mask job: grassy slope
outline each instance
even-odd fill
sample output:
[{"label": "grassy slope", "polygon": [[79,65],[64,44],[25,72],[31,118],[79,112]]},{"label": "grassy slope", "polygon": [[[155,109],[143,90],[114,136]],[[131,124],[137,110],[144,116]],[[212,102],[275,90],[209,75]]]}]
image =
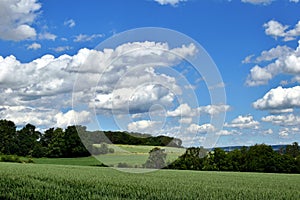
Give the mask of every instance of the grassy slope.
[{"label": "grassy slope", "polygon": [[162,170],[149,173],[136,174],[120,172],[110,168],[89,167],[79,166],[47,165],[4,163],[0,163],[0,199],[75,199],[115,199],[205,199],[300,199],[300,193],[299,189],[300,181],[300,175],[245,173],[221,172],[183,171]]},{"label": "grassy slope", "polygon": [[[71,165],[75,165],[88,166],[100,164],[100,161],[106,165],[115,166],[119,163],[126,163],[132,166],[136,165],[140,166],[145,163],[149,155],[148,152],[156,146],[150,146],[128,145],[110,145],[109,147],[115,149],[115,153],[111,154],[101,155],[97,156],[97,160],[93,157],[79,158],[42,158],[34,159],[34,162],[40,164],[54,164]],[[167,147],[159,147],[166,150],[167,156],[167,161],[173,161],[185,152],[185,149],[181,148]]]}]

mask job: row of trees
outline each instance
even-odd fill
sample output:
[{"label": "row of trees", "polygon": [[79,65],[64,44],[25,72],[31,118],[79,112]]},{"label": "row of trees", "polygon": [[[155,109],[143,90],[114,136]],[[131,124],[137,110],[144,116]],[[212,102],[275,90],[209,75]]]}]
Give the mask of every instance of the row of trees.
[{"label": "row of trees", "polygon": [[[91,151],[92,155],[111,153],[115,150],[108,147],[107,143],[137,145],[166,146],[166,145],[171,146],[181,147],[182,141],[178,139],[166,136],[160,136],[154,137],[137,133],[118,132],[110,131],[87,131],[85,126],[69,126],[64,130],[61,128],[51,128],[42,133],[36,130],[35,125],[28,124],[24,127],[18,130],[14,122],[7,120],[0,120],[0,154],[39,157],[78,157],[89,156]],[[100,146],[94,144],[101,144]]]},{"label": "row of trees", "polygon": [[15,125],[12,121],[4,120],[0,120],[0,153],[8,155],[28,156],[37,157],[77,157],[86,156],[90,155],[82,143],[78,134],[75,126],[69,126],[64,130],[60,128],[51,128],[47,130],[42,134],[41,132],[37,131],[35,126],[28,124],[21,129],[17,130]]},{"label": "row of trees", "polygon": [[165,168],[175,169],[194,170],[228,171],[261,172],[288,173],[300,173],[300,149],[298,143],[294,142],[292,145],[288,145],[284,148],[277,152],[272,149],[272,147],[264,144],[256,145],[249,147],[244,147],[229,152],[225,152],[225,151],[219,148],[215,148],[214,150],[209,152],[205,149],[201,147],[199,148],[188,148],[185,153],[181,156],[174,162]]}]

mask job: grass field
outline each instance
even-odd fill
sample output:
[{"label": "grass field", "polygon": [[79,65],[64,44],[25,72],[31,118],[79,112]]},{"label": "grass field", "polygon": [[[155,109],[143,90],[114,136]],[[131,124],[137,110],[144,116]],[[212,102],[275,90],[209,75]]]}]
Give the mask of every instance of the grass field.
[{"label": "grass field", "polygon": [[[41,158],[33,159],[35,163],[42,164],[53,164],[74,165],[89,166],[94,165],[98,165],[102,163],[111,166],[116,166],[120,163],[125,163],[132,167],[137,166],[141,167],[146,161],[149,155],[149,151],[155,147],[155,146],[128,145],[109,145],[109,148],[113,148],[115,151],[115,153],[96,156],[96,158],[92,157],[78,158]],[[185,148],[165,147],[158,147],[166,150],[167,156],[167,162],[171,162],[177,159],[181,155],[185,152]]]},{"label": "grass field", "polygon": [[251,173],[218,172],[186,171],[161,170],[149,173],[125,173],[109,168],[77,166],[33,164],[0,163],[0,199],[205,199],[292,199],[300,199],[300,175]]}]

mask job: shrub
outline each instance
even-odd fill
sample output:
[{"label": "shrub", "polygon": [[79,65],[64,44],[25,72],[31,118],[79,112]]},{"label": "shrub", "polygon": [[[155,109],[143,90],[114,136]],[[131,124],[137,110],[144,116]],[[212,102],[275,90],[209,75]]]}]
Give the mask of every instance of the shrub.
[{"label": "shrub", "polygon": [[21,159],[17,156],[13,155],[2,155],[1,158],[1,162],[11,162],[22,163]]}]

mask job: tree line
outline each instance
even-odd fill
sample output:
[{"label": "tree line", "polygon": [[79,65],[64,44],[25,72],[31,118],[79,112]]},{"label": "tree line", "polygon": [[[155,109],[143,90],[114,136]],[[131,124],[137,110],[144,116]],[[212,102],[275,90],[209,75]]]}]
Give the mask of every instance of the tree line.
[{"label": "tree line", "polygon": [[[165,146],[167,145],[177,147],[181,147],[182,141],[176,138],[165,136],[150,137],[147,135],[143,138],[143,134],[123,132],[105,131],[87,131],[85,126],[69,126],[65,129],[59,128],[49,128],[43,133],[37,131],[35,126],[31,124],[27,124],[27,125],[18,130],[14,122],[13,121],[2,119],[4,120],[0,120],[0,154],[37,157],[51,157],[49,158],[58,157],[82,157],[87,156],[100,154],[113,153],[113,149],[109,148],[107,144],[111,143],[116,144],[143,145],[160,146]],[[99,146],[95,146],[95,144],[102,144]]]},{"label": "tree line", "polygon": [[231,171],[254,172],[286,173],[300,173],[300,148],[297,142],[282,148],[278,151],[274,151],[272,147],[268,145],[262,144],[257,144],[253,146],[248,147],[244,147],[227,152],[220,148],[216,148],[210,152],[202,147],[199,148],[197,147],[188,148],[185,153],[172,163],[165,167],[171,169],[194,170],[217,171]]}]

